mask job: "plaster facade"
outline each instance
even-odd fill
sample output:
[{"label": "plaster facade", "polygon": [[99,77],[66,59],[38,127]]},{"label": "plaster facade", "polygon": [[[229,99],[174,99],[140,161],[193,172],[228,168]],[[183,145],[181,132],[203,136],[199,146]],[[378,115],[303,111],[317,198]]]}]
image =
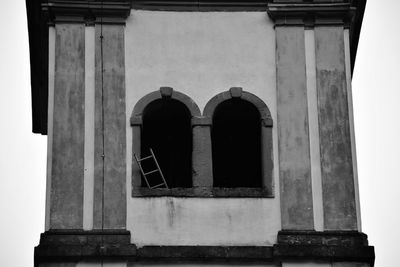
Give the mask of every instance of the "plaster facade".
[{"label": "plaster facade", "polygon": [[172,12],[132,10],[125,27],[126,85],[127,94],[126,105],[129,115],[137,101],[149,92],[158,91],[161,86],[169,86],[193,99],[202,112],[206,104],[212,97],[235,86],[254,94],[263,100],[276,118],[276,96],[275,35],[273,21],[263,12]]},{"label": "plaster facade", "polygon": [[[230,264],[248,266],[373,266],[373,250],[361,230],[352,111],[350,34],[347,19],[351,4],[286,3],[268,3],[268,11],[200,12],[131,9],[129,4],[106,2],[107,13],[98,13],[100,6],[94,2],[87,10],[75,3],[67,11],[63,5],[46,5],[55,25],[49,27],[48,86],[48,167],[46,201],[46,229],[36,253],[37,266],[64,266],[58,259],[66,259],[66,266],[99,266],[99,260],[106,266],[201,266],[226,266]],[[147,104],[156,99],[171,98],[187,106],[190,114],[193,140],[192,189],[142,189],[140,173],[133,154],[140,154],[142,116]],[[223,101],[236,98],[252,103],[260,113],[263,188],[213,189],[211,130],[213,110]],[[316,15],[311,25],[307,16],[297,10]],[[75,8],[73,21],[68,15]]]},{"label": "plaster facade", "polygon": [[[239,86],[262,99],[271,111],[272,119],[276,120],[275,36],[272,22],[263,12],[239,12],[231,13],[209,12],[200,13],[186,12],[157,12],[136,10],[132,12],[126,23],[126,39],[125,44],[126,66],[127,148],[132,147],[132,130],[129,124],[130,115],[136,103],[149,92],[156,91],[162,86],[169,86],[189,96],[203,110],[209,100],[216,95],[234,86]],[[275,198],[251,199],[230,199],[174,198],[142,198],[128,197],[127,218],[127,229],[133,232],[132,242],[140,246],[147,245],[271,245],[276,242],[276,233],[280,228],[279,180],[276,171],[274,174]],[[131,192],[131,176],[132,148],[127,154],[127,192]],[[273,128],[274,147],[277,147],[276,128]],[[274,149],[274,162],[277,162],[277,153]]]}]

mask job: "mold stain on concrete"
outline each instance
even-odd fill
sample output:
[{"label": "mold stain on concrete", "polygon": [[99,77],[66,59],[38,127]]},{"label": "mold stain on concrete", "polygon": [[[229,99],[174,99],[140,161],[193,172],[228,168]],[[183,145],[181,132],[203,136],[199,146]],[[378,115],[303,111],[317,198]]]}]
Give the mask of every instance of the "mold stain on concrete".
[{"label": "mold stain on concrete", "polygon": [[172,228],[174,224],[175,214],[176,216],[175,204],[172,198],[168,198],[167,200],[167,204],[168,220],[168,226]]}]

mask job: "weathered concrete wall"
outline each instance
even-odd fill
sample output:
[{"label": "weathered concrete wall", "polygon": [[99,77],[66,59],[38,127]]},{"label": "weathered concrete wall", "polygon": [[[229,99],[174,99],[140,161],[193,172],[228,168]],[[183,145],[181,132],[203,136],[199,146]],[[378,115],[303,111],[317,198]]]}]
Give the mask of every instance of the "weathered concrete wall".
[{"label": "weathered concrete wall", "polygon": [[[132,144],[132,129],[129,124],[129,117],[137,101],[150,92],[159,90],[160,86],[170,86],[192,98],[202,110],[207,102],[214,96],[234,86],[239,86],[261,98],[269,107],[273,120],[276,121],[275,33],[272,22],[264,12],[236,12],[232,13],[216,12],[154,12],[133,10],[127,21],[125,45],[126,64],[127,154],[127,193],[131,192],[131,174],[132,150],[138,150]],[[127,228],[132,234],[132,242],[140,246],[152,244],[167,245],[270,245],[275,243],[277,231],[281,229],[280,215],[278,169],[274,169],[275,198],[264,199],[250,198],[246,199],[180,198],[167,197],[151,198],[133,198],[128,194],[128,207]],[[273,127],[273,154],[274,162],[278,161],[277,146],[277,130]]]},{"label": "weathered concrete wall", "polygon": [[[150,267],[169,266],[174,267],[172,266],[187,267],[198,267],[202,266],[215,267],[220,267],[233,266],[228,264],[214,263],[203,264],[203,263],[194,264],[184,263],[179,264],[173,263],[155,263],[149,262],[145,263],[129,262],[131,263],[121,262],[104,262],[103,264],[94,262],[79,262],[77,263],[50,263],[40,264],[40,267],[139,267],[143,266]],[[273,266],[277,267],[280,265],[275,263],[263,264],[258,264],[252,263],[238,264],[236,262],[235,266],[250,266],[254,267],[269,266]]]},{"label": "weathered concrete wall", "polygon": [[83,230],[89,230],[93,229],[94,185],[94,164],[95,120],[95,26],[87,26],[85,29],[85,131],[84,164],[84,188],[83,211]]},{"label": "weathered concrete wall", "polygon": [[188,198],[177,198],[163,197],[161,198],[146,198],[130,199],[129,204],[128,223],[127,227],[131,232],[132,242],[139,246],[150,245],[271,245],[275,243],[277,231],[280,229],[279,210],[275,199],[256,199]]},{"label": "weathered concrete wall", "polygon": [[84,51],[85,47],[84,30],[84,26],[76,24],[71,25],[61,24],[56,24],[55,58],[55,74],[54,97],[53,133],[51,177],[51,196],[50,219],[50,228],[64,229],[69,228],[77,229],[82,227],[84,157]]},{"label": "weathered concrete wall", "polygon": [[51,199],[52,161],[53,132],[53,123],[54,101],[55,72],[55,46],[56,34],[55,27],[49,27],[49,61],[48,66],[49,70],[48,77],[48,113],[47,146],[47,162],[46,185],[46,198],[45,221],[45,230],[50,230],[50,215]]},{"label": "weathered concrete wall", "polygon": [[[232,264],[214,263],[173,263],[161,263],[163,264],[152,262],[141,263],[135,262],[103,262],[103,264],[99,262],[79,262],[77,263],[41,263],[38,267],[104,267],[140,267],[144,266],[149,267],[169,266],[172,267],[176,266],[183,267],[198,267],[202,266],[213,267],[223,267],[232,266]],[[285,267],[369,267],[370,265],[366,263],[348,262],[335,262],[331,263],[315,262],[304,262],[300,263],[288,262],[283,262],[282,264],[278,263],[265,263],[261,264],[253,263],[235,263],[234,266],[246,266],[259,267],[263,266],[278,267],[280,266]]]},{"label": "weathered concrete wall", "polygon": [[[102,31],[103,37],[103,67],[101,62],[101,46],[100,41],[101,29],[100,25],[96,25],[95,62],[96,73],[95,90],[95,164],[94,207],[93,228],[125,228],[126,222],[126,129],[125,90],[124,27],[120,25],[104,25]],[[103,82],[101,74],[103,68]]]},{"label": "weathered concrete wall", "polygon": [[319,231],[324,231],[323,212],[323,206],[322,189],[321,174],[320,151],[319,135],[318,116],[318,104],[316,82],[316,73],[315,50],[315,36],[314,29],[305,29],[305,48],[306,64],[307,86],[308,119],[309,125],[310,152],[311,172],[313,202],[314,224],[314,230]]},{"label": "weathered concrete wall", "polygon": [[102,263],[100,262],[79,262],[65,263],[67,262],[61,263],[43,263],[39,264],[39,267],[126,267],[128,266],[126,262],[108,262],[106,261]]},{"label": "weathered concrete wall", "polygon": [[283,262],[282,265],[282,267],[331,267],[331,263],[326,263],[308,262],[301,262],[303,263],[295,262]]},{"label": "weathered concrete wall", "polygon": [[127,263],[125,262],[108,262],[106,261],[102,263],[98,262],[78,262],[76,265],[76,267],[127,267]]},{"label": "weathered concrete wall", "polygon": [[348,262],[334,262],[336,263],[332,263],[332,267],[370,267],[371,265],[367,263]]},{"label": "weathered concrete wall", "polygon": [[320,262],[306,262],[300,263],[288,262],[284,262],[283,264],[282,262],[282,267],[369,267],[370,265],[366,263],[350,262],[331,262],[333,263],[327,262],[328,263]]},{"label": "weathered concrete wall", "polygon": [[165,264],[165,263],[161,264],[153,263],[128,263],[127,267],[140,267],[144,266],[149,267],[159,267],[163,266],[172,267],[199,267],[203,266],[210,267],[218,267],[239,266],[237,267],[244,266],[259,267],[263,266],[268,267],[268,266],[273,267],[277,267],[281,265],[274,263],[269,263],[265,264],[265,263],[261,264],[253,263],[241,263],[243,264],[237,263],[232,264],[214,263],[206,263],[208,264],[200,263],[195,264],[185,263],[179,264],[169,263]]},{"label": "weathered concrete wall", "polygon": [[346,82],[345,60],[344,53],[344,40],[343,27],[316,27],[315,32],[316,56],[318,103],[319,128],[321,159],[322,184],[323,190],[324,228],[327,230],[357,230],[357,225],[352,158],[350,129],[349,128],[349,115]]},{"label": "weathered concrete wall", "polygon": [[39,267],[75,267],[77,266],[76,263],[68,263],[64,262],[60,262],[58,263],[41,263],[40,262]]},{"label": "weathered concrete wall", "polygon": [[281,200],[282,226],[283,229],[313,229],[313,213],[311,179],[310,148],[309,144],[308,121],[307,91],[306,84],[304,28],[300,27],[276,27],[276,41],[277,95],[278,133]]},{"label": "weathered concrete wall", "polygon": [[362,232],[361,221],[361,213],[359,193],[358,173],[357,168],[357,162],[356,147],[354,125],[353,103],[352,92],[352,87],[351,82],[352,76],[351,71],[350,38],[350,29],[344,29],[344,45],[345,55],[346,77],[346,83],[348,100],[349,118],[350,134],[351,138],[352,156],[353,171],[354,181],[355,199],[357,215],[357,230]]}]

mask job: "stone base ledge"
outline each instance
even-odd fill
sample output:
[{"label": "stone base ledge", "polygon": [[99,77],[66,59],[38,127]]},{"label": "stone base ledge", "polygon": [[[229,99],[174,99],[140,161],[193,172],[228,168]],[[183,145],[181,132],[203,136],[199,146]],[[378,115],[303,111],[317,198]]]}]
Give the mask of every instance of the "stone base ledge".
[{"label": "stone base ledge", "polygon": [[94,245],[99,244],[102,242],[108,244],[130,244],[130,232],[126,230],[110,229],[100,230],[93,230],[87,231],[79,229],[66,229],[64,230],[50,230],[45,232],[41,234],[40,245]]},{"label": "stone base ledge", "polygon": [[35,266],[42,262],[63,261],[69,262],[82,260],[115,259],[128,259],[136,255],[136,246],[130,243],[130,232],[125,230],[93,230],[89,231],[79,230],[51,230],[41,234],[40,243],[34,250],[34,258]]},{"label": "stone base ledge", "polygon": [[374,247],[368,245],[367,235],[363,233],[355,231],[325,231],[321,232],[315,231],[293,231],[287,230],[278,232],[278,244],[274,245],[273,249],[274,253],[274,258],[281,261],[288,260],[313,260],[334,262],[343,261],[368,263],[373,267],[375,258]]},{"label": "stone base ledge", "polygon": [[227,188],[205,187],[179,188],[172,188],[168,189],[164,188],[151,189],[143,187],[132,187],[132,197],[182,197],[189,198],[187,197],[202,198],[273,198],[274,196],[271,192],[271,190],[266,188],[247,188],[243,187],[235,188]]},{"label": "stone base ledge", "polygon": [[146,246],[138,248],[135,244],[130,244],[130,232],[125,230],[94,230],[90,231],[76,230],[50,230],[41,235],[40,243],[35,249],[35,266],[43,262],[75,262],[83,260],[99,261],[104,260],[122,260],[132,262],[196,262],[200,263],[213,262],[230,262],[234,263],[247,262],[260,263],[290,261],[301,261],[354,262],[367,263],[372,267],[374,263],[374,247],[368,245],[367,236],[362,233],[351,231],[328,231],[324,232],[308,231],[279,231],[278,236],[278,243],[272,246]]},{"label": "stone base ledge", "polygon": [[354,246],[368,246],[367,235],[363,233],[355,231],[313,231],[309,230],[303,231],[284,230],[278,232],[278,244],[297,245],[316,245],[339,246],[351,247]]}]

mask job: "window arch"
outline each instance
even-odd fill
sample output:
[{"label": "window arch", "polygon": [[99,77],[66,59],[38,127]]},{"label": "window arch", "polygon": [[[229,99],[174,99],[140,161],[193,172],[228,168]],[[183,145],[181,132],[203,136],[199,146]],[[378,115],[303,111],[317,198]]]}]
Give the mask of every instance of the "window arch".
[{"label": "window arch", "polygon": [[[186,188],[192,186],[192,143],[193,145],[191,124],[193,116],[200,117],[200,111],[196,104],[190,98],[183,94],[175,91],[169,87],[161,87],[159,91],[150,93],[139,100],[135,106],[131,117],[133,153],[142,157],[148,156],[152,147],[169,187],[172,188],[181,187]],[[144,187],[145,183],[141,179],[140,170],[134,161],[132,167],[133,177],[132,182],[134,188]],[[142,166],[146,168],[145,161]]]},{"label": "window arch", "polygon": [[272,197],[272,173],[273,169],[272,152],[272,121],[269,109],[264,102],[253,94],[243,91],[242,88],[234,87],[228,91],[217,95],[208,102],[203,112],[204,116],[212,119],[212,128],[211,132],[213,155],[213,183],[215,187],[225,187],[229,188],[240,187],[263,187]]},{"label": "window arch", "polygon": [[[263,101],[254,95],[236,87],[213,97],[206,105],[202,117],[198,107],[193,100],[187,96],[168,87],[162,87],[159,91],[153,92],[141,98],[135,106],[130,119],[132,130],[132,150],[136,155],[147,156],[146,150],[152,146],[167,179],[170,189],[150,189],[142,186],[141,172],[132,155],[132,196],[169,196],[202,197],[274,197],[273,187],[272,132],[272,121],[269,110]],[[230,174],[242,173],[227,182],[214,169],[215,179],[213,177],[213,164],[220,164],[211,156],[218,157],[212,151],[213,146],[212,139],[225,141],[223,137],[227,134],[225,127],[235,123],[240,125],[239,130],[232,129],[227,132],[240,132],[231,138],[237,139],[241,138],[236,144],[235,148],[219,158],[237,154],[237,144],[242,142],[242,148],[239,153],[245,154],[237,156],[244,159],[252,154],[253,160],[246,161],[254,164],[243,164],[243,159],[234,164],[230,159],[220,169],[220,173],[227,169]],[[166,151],[172,151],[185,157],[169,163],[163,163],[161,158],[168,160],[176,156],[162,155]],[[174,142],[185,143],[186,150],[179,153],[175,148]],[[184,132],[185,137],[179,137],[168,146],[168,137],[172,138]],[[252,148],[247,151],[248,140],[252,140]],[[219,126],[221,138],[215,136]],[[216,148],[214,143],[214,151],[225,151],[225,149]],[[234,169],[241,164],[245,166],[240,170]],[[166,130],[178,130],[178,132],[165,133]],[[171,166],[170,171],[165,168],[166,164]],[[248,131],[241,131],[241,128],[252,129]],[[214,126],[213,139],[211,133]],[[181,172],[177,170],[173,168],[181,168]],[[248,181],[249,176],[255,178]],[[182,161],[185,166],[182,169]]]}]

